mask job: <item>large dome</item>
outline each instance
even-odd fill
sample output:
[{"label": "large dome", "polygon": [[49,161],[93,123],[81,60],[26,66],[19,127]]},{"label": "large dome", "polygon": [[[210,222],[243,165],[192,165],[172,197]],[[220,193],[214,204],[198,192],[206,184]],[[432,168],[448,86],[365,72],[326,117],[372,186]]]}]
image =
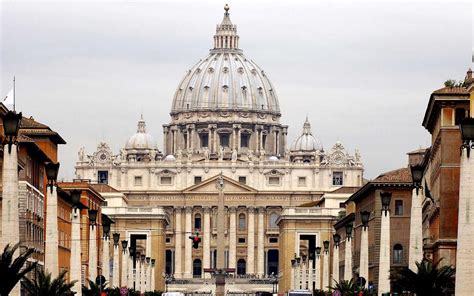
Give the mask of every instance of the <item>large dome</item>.
[{"label": "large dome", "polygon": [[316,138],[312,135],[311,126],[308,119],[307,117],[303,127],[303,131],[301,135],[294,141],[292,146],[291,147],[291,151],[300,152],[309,152],[318,151],[316,150],[322,151],[323,149],[321,142]]},{"label": "large dome", "polygon": [[236,26],[231,23],[227,6],[223,21],[218,27],[214,39],[214,47],[208,56],[201,60],[187,72],[177,88],[173,101],[171,114],[194,111],[248,111],[270,113],[280,115],[279,105],[275,89],[264,71],[253,61],[245,57],[238,47],[239,39]]}]

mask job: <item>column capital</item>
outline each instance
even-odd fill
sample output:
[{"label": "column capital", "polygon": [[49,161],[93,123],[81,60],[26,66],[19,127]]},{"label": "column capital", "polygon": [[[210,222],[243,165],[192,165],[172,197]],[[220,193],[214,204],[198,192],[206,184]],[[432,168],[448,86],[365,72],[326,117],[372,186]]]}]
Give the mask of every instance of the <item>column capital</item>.
[{"label": "column capital", "polygon": [[193,211],[193,207],[191,206],[187,206],[189,207],[185,207],[185,213],[187,214],[191,214]]},{"label": "column capital", "polygon": [[217,129],[217,124],[209,124],[208,127],[210,129]]},{"label": "column capital", "polygon": [[211,207],[209,206],[203,206],[203,211],[206,215],[207,214],[211,213]]},{"label": "column capital", "polygon": [[178,207],[174,207],[175,214],[176,213],[182,213],[183,209],[183,207],[181,206],[176,206]]},{"label": "column capital", "polygon": [[253,206],[248,206],[247,209],[248,213],[255,213],[255,207]]},{"label": "column capital", "polygon": [[241,124],[233,124],[233,129],[240,129],[241,128]]},{"label": "column capital", "polygon": [[259,207],[257,208],[259,215],[261,213],[265,213],[266,208],[264,207]]},{"label": "column capital", "polygon": [[233,206],[229,206],[231,207],[228,207],[229,211],[229,213],[236,213],[237,211],[237,207]]}]

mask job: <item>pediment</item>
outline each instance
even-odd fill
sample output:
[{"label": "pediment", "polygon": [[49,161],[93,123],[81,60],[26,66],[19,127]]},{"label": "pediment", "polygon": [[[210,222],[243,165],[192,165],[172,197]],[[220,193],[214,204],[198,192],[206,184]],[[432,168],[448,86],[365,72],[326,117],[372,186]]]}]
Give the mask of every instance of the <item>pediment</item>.
[{"label": "pediment", "polygon": [[[187,193],[217,193],[218,189],[216,187],[216,181],[219,175],[210,178],[200,183],[187,188],[182,192]],[[240,183],[230,178],[223,176],[224,182],[224,193],[255,193],[258,191],[253,188],[246,185]]]}]

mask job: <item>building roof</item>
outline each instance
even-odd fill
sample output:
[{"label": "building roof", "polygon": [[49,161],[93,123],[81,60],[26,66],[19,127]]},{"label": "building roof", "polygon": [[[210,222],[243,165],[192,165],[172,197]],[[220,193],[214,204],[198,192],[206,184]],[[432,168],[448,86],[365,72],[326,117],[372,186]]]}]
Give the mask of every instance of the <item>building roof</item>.
[{"label": "building roof", "polygon": [[381,174],[375,179],[370,181],[354,193],[346,202],[346,204],[350,202],[355,202],[375,188],[380,187],[405,187],[410,188],[413,186],[410,168],[406,167],[386,172]]},{"label": "building roof", "polygon": [[66,141],[56,132],[46,125],[41,123],[37,121],[32,117],[26,118],[28,117],[22,117],[20,124],[20,128],[19,133],[25,135],[32,137],[37,136],[46,136],[50,138],[54,143],[59,144],[66,144]]}]

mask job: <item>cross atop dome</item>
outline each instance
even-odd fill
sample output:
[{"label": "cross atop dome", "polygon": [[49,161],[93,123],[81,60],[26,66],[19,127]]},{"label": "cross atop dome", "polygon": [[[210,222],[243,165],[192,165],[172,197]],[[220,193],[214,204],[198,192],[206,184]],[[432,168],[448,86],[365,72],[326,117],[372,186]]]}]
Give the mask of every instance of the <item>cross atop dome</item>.
[{"label": "cross atop dome", "polygon": [[234,50],[238,49],[239,36],[237,34],[237,26],[232,24],[229,15],[230,6],[227,3],[224,7],[225,13],[221,24],[216,26],[216,33],[214,36],[214,50],[219,49],[225,49]]}]

